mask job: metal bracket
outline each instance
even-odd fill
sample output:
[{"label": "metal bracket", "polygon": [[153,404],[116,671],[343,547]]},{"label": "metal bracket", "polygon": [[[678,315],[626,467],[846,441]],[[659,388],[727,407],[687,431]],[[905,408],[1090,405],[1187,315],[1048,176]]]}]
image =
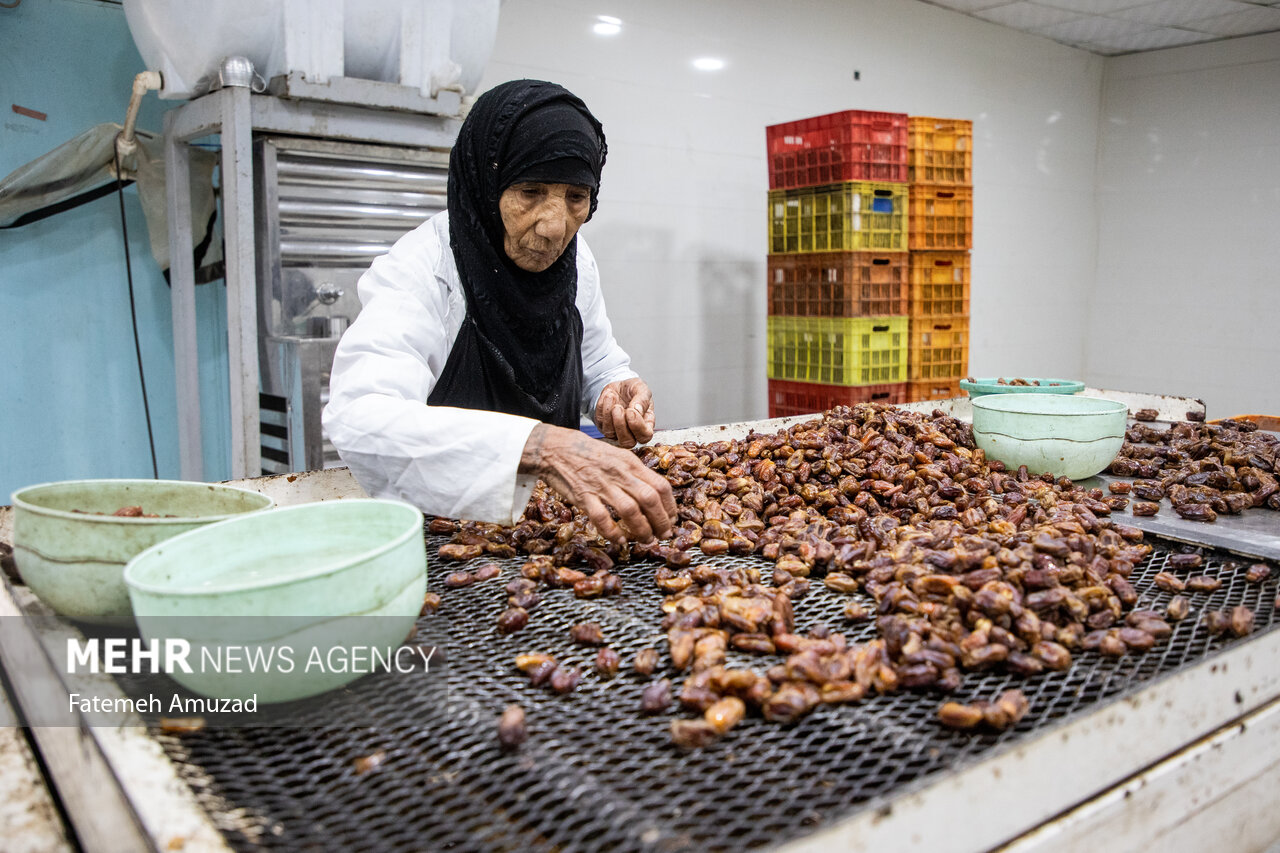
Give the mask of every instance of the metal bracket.
[{"label": "metal bracket", "polygon": [[434,98],[425,97],[415,88],[395,83],[344,77],[333,77],[324,83],[310,82],[302,71],[291,71],[287,74],[275,77],[268,83],[267,90],[270,94],[283,98],[354,105],[365,107],[446,116],[457,116],[461,106],[461,93],[444,89]]}]

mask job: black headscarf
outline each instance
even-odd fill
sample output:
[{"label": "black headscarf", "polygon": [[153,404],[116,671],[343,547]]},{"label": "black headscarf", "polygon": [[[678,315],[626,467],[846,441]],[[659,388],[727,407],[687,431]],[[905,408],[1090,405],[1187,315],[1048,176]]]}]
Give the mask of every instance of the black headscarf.
[{"label": "black headscarf", "polygon": [[506,256],[499,198],[507,187],[524,179],[590,186],[590,215],[596,211],[600,176],[607,150],[601,126],[582,101],[559,85],[542,81],[520,80],[501,84],[478,98],[464,122],[450,158],[447,202],[451,245],[466,299],[467,315],[428,403],[501,411],[576,429],[580,413],[582,323],[575,304],[577,289],[576,237],[549,268],[537,274],[520,269]]}]

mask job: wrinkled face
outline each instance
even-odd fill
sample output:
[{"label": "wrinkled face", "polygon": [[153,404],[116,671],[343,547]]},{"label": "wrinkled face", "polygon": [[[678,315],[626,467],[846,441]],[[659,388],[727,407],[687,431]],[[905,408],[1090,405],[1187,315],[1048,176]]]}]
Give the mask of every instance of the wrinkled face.
[{"label": "wrinkled face", "polygon": [[590,210],[590,191],[588,187],[561,183],[517,182],[504,190],[499,200],[499,208],[505,231],[504,249],[508,257],[521,269],[532,272],[543,272],[560,257],[588,217]]}]

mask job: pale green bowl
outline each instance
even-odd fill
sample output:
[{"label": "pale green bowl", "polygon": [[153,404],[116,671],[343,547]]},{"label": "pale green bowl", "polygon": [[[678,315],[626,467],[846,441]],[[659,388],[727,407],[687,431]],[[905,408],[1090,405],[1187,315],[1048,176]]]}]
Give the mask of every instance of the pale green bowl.
[{"label": "pale green bowl", "polygon": [[1070,395],[1025,393],[986,395],[972,400],[974,441],[990,458],[1000,460],[1012,471],[1025,464],[1031,474],[1050,473],[1075,480],[1090,477],[1101,472],[1112,462],[1123,444],[1127,420],[1126,404],[1100,398]]},{"label": "pale green bowl", "polygon": [[[223,485],[183,481],[110,479],[55,482],[31,486],[12,493],[15,561],[23,580],[46,604],[65,617],[87,623],[132,627],[133,618],[127,589],[121,576],[127,560],[154,544],[205,525],[275,506],[271,498],[249,490]],[[110,515],[122,507],[140,505],[144,512],[176,516],[171,518],[129,518]]]},{"label": "pale green bowl", "polygon": [[[207,526],[159,544],[131,559],[124,572],[140,633],[149,644],[180,640],[190,645],[190,673],[177,666],[168,673],[184,687],[220,699],[255,699],[263,704],[303,699],[340,687],[372,670],[365,668],[334,671],[339,661],[352,659],[359,650],[376,648],[388,654],[401,645],[419,616],[426,587],[426,560],[422,513],[400,501],[352,499],[296,505]],[[232,655],[241,660],[272,661],[261,666],[227,666]],[[323,660],[320,667],[307,666],[317,654]]]},{"label": "pale green bowl", "polygon": [[1085,387],[1083,382],[1063,379],[1035,377],[1020,377],[1031,382],[1037,381],[1042,384],[1028,386],[1001,384],[997,381],[999,377],[988,378],[964,379],[959,380],[959,387],[968,393],[970,398],[975,398],[990,394],[1013,394],[1040,393],[1066,395],[1079,393]]}]

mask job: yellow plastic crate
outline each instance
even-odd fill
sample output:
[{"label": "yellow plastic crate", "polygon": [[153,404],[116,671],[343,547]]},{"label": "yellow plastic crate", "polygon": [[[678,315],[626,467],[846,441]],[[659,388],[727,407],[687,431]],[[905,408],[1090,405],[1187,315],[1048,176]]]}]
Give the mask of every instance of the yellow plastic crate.
[{"label": "yellow plastic crate", "polygon": [[969,336],[969,318],[964,316],[912,318],[910,322],[909,363],[909,382],[916,382],[953,379],[957,381],[967,375],[967,364]]},{"label": "yellow plastic crate", "polygon": [[909,196],[910,200],[909,246],[910,250],[968,250],[972,248],[972,220],[973,188],[969,186],[956,186],[925,184],[910,184]]},{"label": "yellow plastic crate", "polygon": [[768,352],[767,357],[769,379],[820,383],[828,385],[855,386],[906,382],[908,317],[902,316],[855,318],[795,317],[770,316],[767,321]]},{"label": "yellow plastic crate", "polygon": [[972,121],[967,120],[913,116],[908,118],[908,181],[916,183],[972,185]]},{"label": "yellow plastic crate", "polygon": [[939,316],[968,315],[970,299],[970,261],[968,252],[909,252],[910,303],[909,314],[913,319]]},{"label": "yellow plastic crate", "polygon": [[908,202],[908,184],[850,181],[842,184],[769,191],[770,253],[788,253],[846,251],[896,252],[907,250]]}]

